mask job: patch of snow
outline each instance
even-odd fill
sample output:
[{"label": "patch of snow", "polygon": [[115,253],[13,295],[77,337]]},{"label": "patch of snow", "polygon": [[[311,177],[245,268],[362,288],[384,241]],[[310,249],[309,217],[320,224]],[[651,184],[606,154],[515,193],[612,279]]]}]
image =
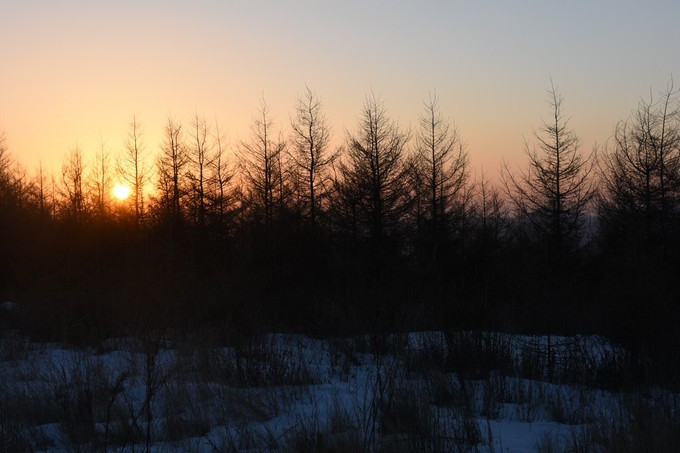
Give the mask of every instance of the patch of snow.
[{"label": "patch of snow", "polygon": [[5,302],[0,303],[0,311],[11,312],[15,312],[19,311],[19,306],[17,303],[9,301],[5,301]]}]

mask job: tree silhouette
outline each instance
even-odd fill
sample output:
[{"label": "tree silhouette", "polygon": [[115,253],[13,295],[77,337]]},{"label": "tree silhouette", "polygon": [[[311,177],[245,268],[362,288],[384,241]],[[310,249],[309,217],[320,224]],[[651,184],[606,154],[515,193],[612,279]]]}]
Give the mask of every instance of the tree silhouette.
[{"label": "tree silhouette", "polygon": [[41,217],[45,218],[51,215],[54,200],[47,192],[47,188],[48,176],[44,170],[42,161],[40,161],[35,179],[36,194],[37,200],[38,211]]},{"label": "tree silhouette", "polygon": [[[589,331],[637,348],[623,363],[638,363],[642,377],[652,362],[670,376],[678,377],[678,281],[680,189],[680,94],[671,86],[659,96],[641,101],[630,117],[618,124],[599,168],[602,184],[600,228],[592,230],[595,240],[583,241],[593,193],[593,155],[581,154],[578,139],[563,116],[562,99],[553,85],[548,91],[551,114],[524,143],[529,165],[514,173],[505,164],[498,190],[484,174],[472,181],[466,150],[454,125],[441,114],[437,96],[426,99],[412,141],[373,93],[366,97],[355,128],[346,133],[341,153],[331,148],[331,133],[320,98],[308,88],[296,101],[284,142],[264,99],[255,112],[250,135],[236,146],[235,160],[219,126],[197,115],[187,125],[168,117],[158,149],[147,152],[138,118],[131,116],[124,148],[116,161],[119,176],[132,190],[129,208],[142,232],[110,215],[94,216],[105,209],[110,174],[102,148],[94,161],[76,146],[67,153],[53,176],[42,164],[29,173],[8,150],[4,132],[0,137],[0,297],[26,306],[19,328],[36,337],[75,342],[119,337],[154,326],[194,338],[192,330],[226,332],[225,341],[269,329],[327,335],[419,329],[516,330],[548,336],[547,367],[553,371],[557,362],[550,334]],[[153,171],[157,190],[147,189]]]},{"label": "tree silhouette", "polygon": [[372,94],[366,98],[356,134],[348,134],[345,160],[341,162],[339,167],[342,177],[342,185],[349,186],[345,191],[356,195],[355,199],[359,223],[366,229],[374,247],[379,251],[387,238],[397,231],[401,219],[406,209],[408,201],[408,192],[405,180],[408,168],[405,162],[405,148],[409,138],[409,133],[401,131],[396,123],[388,117],[382,102]]},{"label": "tree silhouette", "polygon": [[449,221],[454,217],[463,217],[467,200],[465,188],[468,178],[468,157],[455,126],[445,120],[440,113],[437,96],[432,94],[424,105],[424,109],[419,119],[419,127],[416,137],[414,169],[417,173],[416,184],[424,184],[423,190],[417,190],[421,197],[426,197],[423,202],[429,206],[424,212],[429,223],[430,236],[435,246],[445,235]]},{"label": "tree silhouette", "polygon": [[494,259],[503,235],[507,216],[505,206],[498,188],[493,186],[483,172],[477,186],[477,198],[476,202],[478,226],[478,237],[481,255],[485,259]]},{"label": "tree silhouette", "polygon": [[251,127],[251,137],[249,141],[242,141],[237,154],[239,165],[246,188],[248,200],[251,206],[251,210],[255,217],[262,220],[266,224],[270,224],[274,218],[278,208],[282,206],[284,199],[282,153],[286,145],[279,137],[274,139],[273,125],[270,110],[265,100],[262,99]]},{"label": "tree silhouette", "polygon": [[309,220],[312,225],[316,225],[318,212],[321,205],[320,199],[324,198],[329,187],[326,171],[335,160],[338,152],[333,153],[328,150],[329,143],[331,136],[331,130],[323,113],[321,100],[307,87],[304,95],[298,98],[294,117],[291,121],[291,132],[290,136],[291,150],[291,158],[297,171],[301,173],[302,182],[300,192],[305,205],[304,214]]},{"label": "tree silhouette", "polygon": [[144,189],[150,177],[150,170],[147,165],[146,150],[143,140],[143,129],[134,114],[129,121],[128,132],[125,142],[123,154],[119,159],[117,163],[117,170],[119,174],[127,184],[131,187],[135,213],[135,224],[138,228],[144,221]]},{"label": "tree silhouette", "polygon": [[210,209],[214,222],[221,227],[219,230],[223,230],[228,212],[232,210],[234,202],[236,198],[235,188],[231,187],[231,183],[235,176],[235,172],[227,158],[227,146],[225,137],[221,132],[218,124],[215,125],[213,140],[214,146],[214,153],[209,163],[210,175],[207,181],[208,189],[207,195],[210,205]]},{"label": "tree silhouette", "polygon": [[577,245],[585,219],[586,209],[595,194],[595,187],[592,181],[591,175],[594,164],[594,155],[584,156],[579,152],[581,143],[562,115],[562,99],[553,83],[548,91],[548,102],[552,111],[551,119],[543,122],[539,130],[533,132],[535,143],[531,145],[525,142],[525,150],[529,161],[527,170],[514,175],[505,164],[502,168],[502,179],[508,196],[520,216],[528,220],[536,233],[546,243],[548,255],[559,261],[570,248]]},{"label": "tree silhouette", "polygon": [[212,146],[209,142],[209,128],[204,116],[199,116],[197,112],[192,120],[191,143],[189,157],[190,169],[187,175],[189,179],[191,187],[190,204],[193,216],[200,228],[204,227],[206,222],[207,206],[207,190],[208,170],[210,166],[212,158],[211,154],[212,150]]},{"label": "tree silhouette", "polygon": [[671,84],[658,100],[642,100],[629,119],[621,122],[616,127],[612,145],[606,149],[600,168],[603,190],[600,206],[603,223],[609,231],[632,238],[640,236],[646,241],[657,240],[662,244],[667,240],[669,223],[676,212],[680,195],[680,109],[678,105],[678,93]]},{"label": "tree silhouette", "polygon": [[76,145],[67,156],[62,166],[62,193],[65,199],[65,205],[64,207],[66,214],[78,220],[81,220],[86,210],[84,187],[84,177],[85,165],[83,161],[82,152],[80,148]]},{"label": "tree silhouette", "polygon": [[104,217],[108,209],[109,193],[111,189],[112,180],[110,168],[110,154],[107,148],[104,139],[100,137],[98,150],[95,154],[90,176],[89,185],[91,186],[95,210],[100,217]]},{"label": "tree silhouette", "polygon": [[0,190],[7,190],[8,183],[10,176],[10,157],[6,142],[6,135],[4,131],[0,130]]},{"label": "tree silhouette", "polygon": [[161,203],[174,224],[179,224],[183,219],[183,200],[186,192],[183,179],[186,166],[189,162],[182,126],[170,116],[165,127],[163,143],[161,146],[161,153],[158,157],[157,164],[159,175],[159,190],[161,194]]},{"label": "tree silhouette", "polygon": [[21,164],[12,158],[6,143],[6,136],[4,132],[0,130],[0,208],[7,210],[18,212],[26,208],[34,197],[34,186],[31,180],[28,178],[27,171]]}]

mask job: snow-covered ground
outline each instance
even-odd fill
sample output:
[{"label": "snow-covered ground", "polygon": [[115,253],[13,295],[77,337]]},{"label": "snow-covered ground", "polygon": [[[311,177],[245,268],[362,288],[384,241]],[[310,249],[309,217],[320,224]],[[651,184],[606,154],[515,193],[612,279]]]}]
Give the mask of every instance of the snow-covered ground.
[{"label": "snow-covered ground", "polygon": [[318,340],[305,337],[279,334],[250,339],[232,347],[217,347],[199,339],[176,341],[151,333],[141,338],[112,339],[92,349],[69,349],[56,344],[35,344],[11,331],[2,334],[0,349],[0,450],[81,451],[236,451],[483,451],[495,452],[570,451],[592,444],[627,419],[632,407],[644,400],[648,407],[668,411],[671,418],[679,415],[679,395],[656,390],[645,395],[598,389],[614,377],[622,351],[598,337],[534,337],[478,332],[431,332]]}]

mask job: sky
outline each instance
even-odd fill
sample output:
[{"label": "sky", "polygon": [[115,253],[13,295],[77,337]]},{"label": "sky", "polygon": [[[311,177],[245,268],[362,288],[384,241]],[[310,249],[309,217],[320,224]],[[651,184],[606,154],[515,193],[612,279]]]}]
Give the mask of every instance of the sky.
[{"label": "sky", "polygon": [[233,146],[247,138],[252,118],[264,95],[278,127],[287,130],[296,100],[307,85],[322,98],[336,146],[355,128],[366,96],[372,92],[383,100],[387,112],[405,128],[415,128],[424,101],[433,90],[439,96],[442,113],[458,126],[474,171],[495,178],[503,160],[514,166],[524,163],[524,142],[550,113],[545,94],[552,80],[564,98],[563,109],[586,152],[607,142],[617,122],[626,118],[640,99],[665,88],[672,75],[680,80],[680,1],[591,1],[340,1],[306,0],[192,1],[0,0],[0,124],[12,155],[31,170],[40,162],[57,172],[65,155],[77,145],[91,157],[103,139],[112,155],[121,151],[132,114],[143,124],[148,152],[157,153],[163,126],[170,114],[187,125],[195,112],[220,125]]}]

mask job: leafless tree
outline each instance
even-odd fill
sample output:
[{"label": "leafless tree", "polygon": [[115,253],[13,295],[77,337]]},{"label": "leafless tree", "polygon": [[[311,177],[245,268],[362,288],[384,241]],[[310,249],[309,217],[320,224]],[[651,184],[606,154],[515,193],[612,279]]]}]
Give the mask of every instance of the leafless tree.
[{"label": "leafless tree", "polygon": [[46,172],[42,160],[41,160],[35,173],[32,184],[34,188],[35,194],[36,206],[40,215],[43,217],[52,217],[55,213],[56,206],[55,185],[55,180],[53,172]]},{"label": "leafless tree", "polygon": [[208,169],[211,163],[212,146],[209,142],[209,128],[204,116],[199,116],[197,112],[192,120],[190,137],[191,143],[189,150],[189,160],[190,168],[187,175],[191,185],[190,205],[197,224],[201,227],[205,226],[207,207],[207,198],[206,194],[208,174]]},{"label": "leafless tree", "polygon": [[135,213],[135,223],[138,227],[144,223],[144,189],[149,180],[150,175],[150,171],[146,160],[145,147],[143,140],[143,129],[134,114],[129,121],[128,132],[125,142],[123,154],[119,159],[117,163],[117,170],[122,179],[131,187]]},{"label": "leafless tree", "polygon": [[0,130],[0,208],[5,208],[9,201],[10,193],[10,180],[11,176],[10,169],[11,161],[6,141],[6,136],[4,131]]},{"label": "leafless tree", "polygon": [[38,207],[40,215],[44,215],[49,213],[49,208],[47,207],[51,204],[48,201],[46,191],[46,184],[47,178],[44,171],[42,159],[39,163],[39,165],[36,177],[37,178],[37,182],[36,186],[38,191]]},{"label": "leafless tree", "polygon": [[300,173],[299,194],[305,207],[303,212],[313,226],[317,224],[317,216],[321,206],[321,200],[326,196],[329,185],[327,170],[337,157],[337,152],[332,152],[328,149],[331,136],[331,129],[323,112],[321,100],[307,87],[304,95],[299,97],[295,112],[295,116],[291,121],[291,132],[290,136],[291,150],[290,154],[296,171]]},{"label": "leafless tree", "polygon": [[410,210],[408,212],[410,216],[409,222],[415,227],[415,236],[416,242],[421,243],[426,239],[431,231],[428,226],[428,213],[430,213],[429,190],[426,179],[426,172],[419,164],[417,155],[413,155],[407,162],[406,184],[409,190],[409,196],[412,201]]},{"label": "leafless tree", "polygon": [[28,173],[25,167],[19,162],[14,162],[11,167],[10,174],[9,185],[10,201],[15,209],[20,212],[29,207],[33,206],[33,202],[35,198],[35,193],[33,183],[28,176]]},{"label": "leafless tree", "polygon": [[[580,142],[574,131],[568,127],[568,121],[562,117],[562,99],[551,80],[551,87],[548,91],[548,102],[552,111],[550,119],[542,123],[539,131],[533,130],[534,144],[525,143],[525,150],[529,160],[527,170],[514,175],[505,163],[501,174],[506,193],[520,218],[528,220],[534,231],[544,243],[545,265],[541,268],[544,273],[541,280],[545,297],[553,299],[553,308],[565,304],[574,281],[569,279],[566,265],[571,253],[579,244],[589,204],[596,194],[592,175],[595,162],[595,152],[585,156],[580,153]],[[554,356],[551,336],[548,335],[546,346],[548,377],[552,378],[554,367]]]},{"label": "leafless tree", "polygon": [[527,170],[513,174],[504,163],[501,175],[508,196],[520,216],[527,219],[541,238],[547,241],[551,255],[560,260],[568,245],[574,245],[582,231],[587,207],[595,194],[595,187],[591,177],[595,161],[594,153],[585,156],[580,153],[580,142],[573,130],[569,129],[568,122],[562,115],[562,99],[553,83],[548,91],[548,102],[552,111],[550,120],[544,121],[538,131],[534,130],[534,144],[525,143],[525,151],[529,160]]},{"label": "leafless tree", "polygon": [[97,213],[101,216],[105,215],[108,209],[108,205],[109,193],[111,189],[112,179],[110,169],[110,153],[106,147],[106,143],[102,137],[100,137],[99,144],[99,150],[95,153],[94,162],[91,168],[90,184],[94,198],[94,205]]},{"label": "leafless tree", "polygon": [[483,171],[477,185],[476,183],[476,207],[479,231],[480,246],[484,254],[491,250],[495,251],[501,240],[507,216],[505,204],[497,187],[493,186]]},{"label": "leafless tree", "polygon": [[274,138],[273,125],[270,110],[265,100],[263,99],[251,126],[251,140],[241,142],[237,154],[242,177],[247,191],[248,200],[256,216],[262,215],[265,224],[269,224],[273,220],[277,207],[281,207],[284,201],[284,189],[282,155],[285,145],[279,133],[278,138]]},{"label": "leafless tree", "polygon": [[680,117],[679,94],[671,83],[658,99],[641,100],[629,119],[621,122],[616,127],[612,142],[606,149],[600,165],[600,174],[604,185],[600,207],[607,226],[625,234],[642,233],[647,240],[656,235],[665,241],[669,222],[680,200]]},{"label": "leafless tree", "polygon": [[8,176],[10,164],[10,158],[8,148],[6,142],[6,135],[4,131],[0,130],[0,182],[4,181]]},{"label": "leafless tree", "polygon": [[159,188],[162,198],[161,203],[174,222],[178,223],[182,220],[183,212],[182,206],[184,197],[186,192],[184,185],[184,176],[186,167],[189,162],[182,125],[169,116],[165,129],[163,142],[161,146],[161,153],[157,160],[157,164],[159,175]]},{"label": "leafless tree", "polygon": [[340,163],[339,169],[342,177],[342,184],[351,188],[351,192],[358,195],[355,199],[362,221],[367,225],[370,237],[378,247],[386,236],[394,232],[405,211],[408,195],[408,191],[405,182],[408,168],[405,162],[405,150],[410,134],[402,131],[396,123],[388,117],[382,102],[372,94],[366,98],[356,135],[347,133],[347,149],[344,161]]},{"label": "leafless tree", "polygon": [[85,168],[81,149],[76,145],[66,157],[62,165],[62,194],[65,199],[65,209],[67,213],[77,219],[81,219],[86,209],[84,191],[84,182],[83,180]]},{"label": "leafless tree", "polygon": [[6,211],[17,213],[28,208],[38,207],[39,201],[38,187],[34,179],[28,177],[28,173],[25,167],[20,163],[15,161],[10,154],[7,144],[5,132],[0,129],[0,216]]},{"label": "leafless tree", "polygon": [[234,177],[235,173],[229,162],[227,155],[227,143],[225,137],[221,132],[218,124],[216,123],[213,136],[214,152],[212,159],[209,163],[210,171],[210,176],[208,180],[208,198],[212,212],[218,223],[223,224],[228,211],[230,210],[233,203],[234,193],[230,189],[230,184]]},{"label": "leafless tree", "polygon": [[465,187],[468,181],[468,157],[455,125],[445,120],[440,113],[438,97],[431,94],[428,101],[424,102],[424,110],[419,119],[419,128],[416,138],[414,165],[420,174],[421,181],[426,185],[429,208],[427,214],[435,238],[439,236],[451,216],[464,213],[465,193]]}]

